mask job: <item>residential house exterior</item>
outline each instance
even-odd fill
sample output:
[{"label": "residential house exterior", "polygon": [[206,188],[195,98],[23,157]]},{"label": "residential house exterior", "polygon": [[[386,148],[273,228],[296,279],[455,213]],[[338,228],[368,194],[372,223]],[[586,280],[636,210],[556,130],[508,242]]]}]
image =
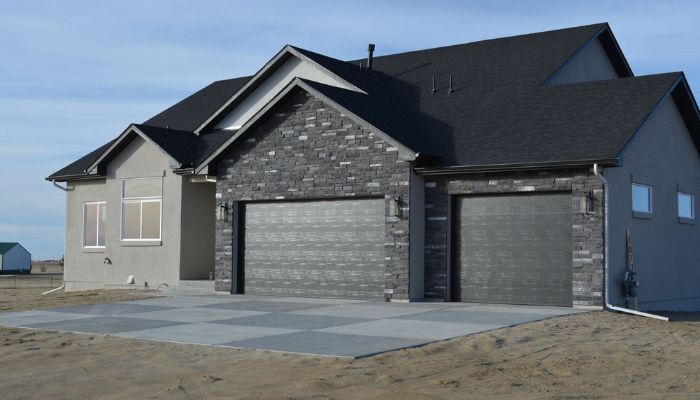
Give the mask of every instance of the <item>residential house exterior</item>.
[{"label": "residential house exterior", "polygon": [[140,124],[131,124],[117,138],[46,178],[67,184],[65,278],[67,291],[124,286],[129,274],[139,283],[178,285],[182,281],[213,278],[216,291],[279,296],[333,297],[395,301],[452,301],[569,306],[625,305],[623,282],[628,265],[628,229],[631,235],[640,310],[697,309],[700,304],[700,232],[695,222],[695,194],[700,191],[700,121],[695,101],[682,72],[635,77],[607,24],[599,24],[376,57],[371,44],[368,60],[345,61],[287,45],[254,75],[215,82]]}]

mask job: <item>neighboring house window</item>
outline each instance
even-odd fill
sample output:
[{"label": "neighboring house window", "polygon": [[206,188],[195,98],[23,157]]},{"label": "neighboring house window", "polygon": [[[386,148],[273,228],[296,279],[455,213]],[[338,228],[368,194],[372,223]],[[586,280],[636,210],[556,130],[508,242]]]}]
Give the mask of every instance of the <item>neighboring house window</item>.
[{"label": "neighboring house window", "polygon": [[103,201],[99,202],[89,202],[83,203],[83,246],[87,248],[101,248],[105,247],[105,235],[106,213],[106,203]]},{"label": "neighboring house window", "polygon": [[634,212],[648,213],[652,213],[652,187],[645,185],[633,183],[632,186],[632,206]]},{"label": "neighboring house window", "polygon": [[122,240],[161,240],[161,234],[162,186],[162,178],[136,178],[123,180],[122,195],[122,217],[121,236]]},{"label": "neighboring house window", "polygon": [[695,219],[694,210],[694,195],[681,192],[678,192],[678,217],[688,219]]}]

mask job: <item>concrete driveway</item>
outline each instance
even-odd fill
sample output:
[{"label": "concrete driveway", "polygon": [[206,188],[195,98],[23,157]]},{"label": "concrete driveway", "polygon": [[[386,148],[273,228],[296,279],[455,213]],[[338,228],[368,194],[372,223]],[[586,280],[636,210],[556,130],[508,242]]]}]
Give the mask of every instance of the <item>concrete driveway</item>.
[{"label": "concrete driveway", "polygon": [[286,298],[244,295],[215,296],[185,296],[163,297],[143,300],[0,314],[0,325],[5,326],[71,332],[110,335],[138,339],[209,345],[237,348],[248,348],[282,352],[357,358],[403,348],[418,346],[437,341],[583,311],[570,308],[492,305],[465,303],[417,303],[403,304],[331,299]]}]

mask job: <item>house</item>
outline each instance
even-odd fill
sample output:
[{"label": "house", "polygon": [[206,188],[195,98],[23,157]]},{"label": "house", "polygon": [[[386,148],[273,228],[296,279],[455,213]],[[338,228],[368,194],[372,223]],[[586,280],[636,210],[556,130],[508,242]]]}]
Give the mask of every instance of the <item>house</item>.
[{"label": "house", "polygon": [[205,280],[213,273],[216,291],[281,296],[337,297],[397,301],[454,301],[571,306],[625,305],[623,284],[628,261],[627,230],[631,235],[640,310],[697,309],[700,304],[700,229],[695,222],[695,195],[700,192],[700,121],[698,109],[683,72],[635,77],[607,23],[376,57],[370,44],[368,59],[345,61],[287,45],[252,76],[216,81],[141,124],[130,124],[117,138],[46,178],[64,184],[67,195],[66,217],[65,279],[67,291],[122,286],[131,274],[137,283],[178,285],[189,280]]},{"label": "house", "polygon": [[0,242],[0,274],[27,273],[31,273],[31,255],[21,244],[14,242]]}]

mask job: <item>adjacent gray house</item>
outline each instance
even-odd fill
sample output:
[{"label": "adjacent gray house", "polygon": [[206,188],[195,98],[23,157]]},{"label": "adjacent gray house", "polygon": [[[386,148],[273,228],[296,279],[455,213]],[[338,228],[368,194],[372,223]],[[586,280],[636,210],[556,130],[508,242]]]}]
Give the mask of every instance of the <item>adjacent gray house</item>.
[{"label": "adjacent gray house", "polygon": [[607,23],[375,57],[370,44],[368,59],[345,61],[287,45],[252,76],[216,81],[141,124],[132,124],[112,141],[46,178],[66,185],[65,289],[69,290],[124,286],[129,274],[139,283],[178,285],[190,280],[206,280],[212,274],[216,291],[281,296],[337,297],[397,301],[452,301],[569,306],[625,305],[630,286],[623,286],[631,258],[636,274],[638,308],[645,310],[700,308],[700,229],[696,223],[695,197],[700,191],[700,121],[697,105],[682,72],[635,77]]},{"label": "adjacent gray house", "polygon": [[0,242],[0,274],[29,273],[31,272],[31,254],[22,246],[18,243],[14,242]]}]

